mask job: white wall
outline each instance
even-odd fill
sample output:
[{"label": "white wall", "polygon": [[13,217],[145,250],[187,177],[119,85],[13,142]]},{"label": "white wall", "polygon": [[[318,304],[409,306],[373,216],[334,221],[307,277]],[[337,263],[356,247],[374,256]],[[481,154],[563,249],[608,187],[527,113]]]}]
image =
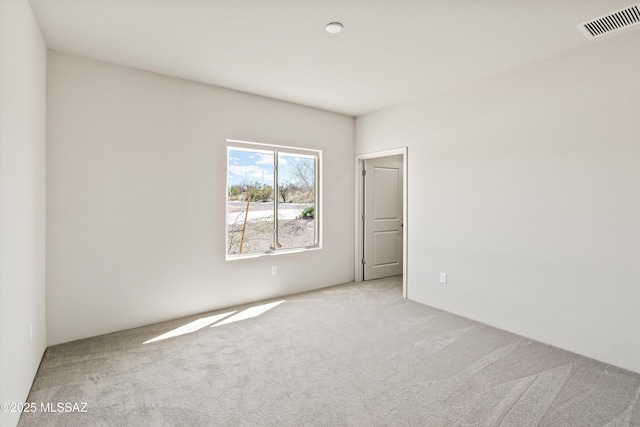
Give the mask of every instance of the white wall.
[{"label": "white wall", "polygon": [[[640,54],[640,34],[637,30],[592,43],[586,47],[436,96],[361,117],[356,120],[356,153],[362,153],[408,145],[409,201],[409,225],[408,292],[409,298],[640,373]],[[439,272],[448,273],[448,285],[439,284]]]},{"label": "white wall", "polygon": [[[48,113],[47,319],[50,345],[248,302],[309,290],[353,280],[353,237],[353,214],[352,192],[353,186],[354,118],[278,101],[58,53],[49,52]],[[255,259],[225,261],[226,142],[228,138],[320,149],[324,156],[324,250]],[[278,275],[270,275],[273,264],[278,264]]]},{"label": "white wall", "polygon": [[[46,345],[45,304],[45,196],[46,78],[46,48],[28,1],[0,1],[0,242],[0,402],[25,402]],[[0,426],[17,425],[19,413],[0,412]],[[30,341],[30,325],[33,325],[33,335]]]}]

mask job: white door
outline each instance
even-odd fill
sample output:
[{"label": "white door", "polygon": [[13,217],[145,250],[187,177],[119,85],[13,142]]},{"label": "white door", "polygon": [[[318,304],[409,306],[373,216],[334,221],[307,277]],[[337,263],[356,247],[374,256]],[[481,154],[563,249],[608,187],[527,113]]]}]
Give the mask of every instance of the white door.
[{"label": "white door", "polygon": [[402,232],[403,222],[402,202],[403,190],[402,155],[364,160],[364,252],[364,280],[369,280],[403,274]]}]

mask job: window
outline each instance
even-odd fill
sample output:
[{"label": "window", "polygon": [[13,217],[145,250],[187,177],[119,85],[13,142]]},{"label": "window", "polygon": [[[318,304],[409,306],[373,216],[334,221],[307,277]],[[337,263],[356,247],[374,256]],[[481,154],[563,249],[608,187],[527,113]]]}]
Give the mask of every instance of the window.
[{"label": "window", "polygon": [[319,248],[320,244],[319,232],[320,196],[319,186],[321,151],[237,141],[227,141],[227,259],[241,258],[251,256],[288,252]]}]

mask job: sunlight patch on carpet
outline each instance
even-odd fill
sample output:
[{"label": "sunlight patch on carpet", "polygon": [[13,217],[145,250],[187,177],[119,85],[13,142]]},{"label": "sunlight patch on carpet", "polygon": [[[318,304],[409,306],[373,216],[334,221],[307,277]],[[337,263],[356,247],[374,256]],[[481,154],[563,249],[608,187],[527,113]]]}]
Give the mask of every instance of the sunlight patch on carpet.
[{"label": "sunlight patch on carpet", "polygon": [[182,326],[165,333],[159,336],[149,340],[142,344],[147,344],[153,342],[159,341],[183,335],[197,331],[210,325],[237,312],[234,311],[226,313],[212,316],[198,319]]},{"label": "sunlight patch on carpet", "polygon": [[146,344],[163,340],[195,332],[208,326],[214,327],[228,324],[256,317],[264,313],[286,301],[286,299],[274,302],[260,305],[248,308],[238,313],[234,311],[198,319],[144,342]]},{"label": "sunlight patch on carpet", "polygon": [[211,326],[212,328],[214,327],[221,326],[227,324],[256,317],[286,301],[284,300],[275,302],[261,305],[249,308],[222,321]]}]

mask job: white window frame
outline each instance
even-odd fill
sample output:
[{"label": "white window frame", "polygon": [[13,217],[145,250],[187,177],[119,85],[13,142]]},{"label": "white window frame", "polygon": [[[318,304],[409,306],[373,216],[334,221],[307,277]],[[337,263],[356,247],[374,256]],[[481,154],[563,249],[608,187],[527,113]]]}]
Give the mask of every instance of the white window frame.
[{"label": "white window frame", "polygon": [[[252,142],[229,139],[226,145],[226,165],[225,170],[226,174],[225,203],[225,256],[227,261],[303,252],[322,249],[322,219],[323,215],[322,200],[322,150]],[[235,148],[260,151],[270,151],[274,153],[274,180],[273,184],[274,216],[274,249],[240,254],[228,254],[229,236],[227,218],[229,209],[228,205],[229,179],[229,148]],[[291,248],[278,248],[277,240],[278,234],[278,208],[279,202],[278,167],[278,154],[281,150],[287,154],[295,154],[316,159],[315,176],[315,203],[314,207],[315,231],[315,244],[310,246]]]}]

